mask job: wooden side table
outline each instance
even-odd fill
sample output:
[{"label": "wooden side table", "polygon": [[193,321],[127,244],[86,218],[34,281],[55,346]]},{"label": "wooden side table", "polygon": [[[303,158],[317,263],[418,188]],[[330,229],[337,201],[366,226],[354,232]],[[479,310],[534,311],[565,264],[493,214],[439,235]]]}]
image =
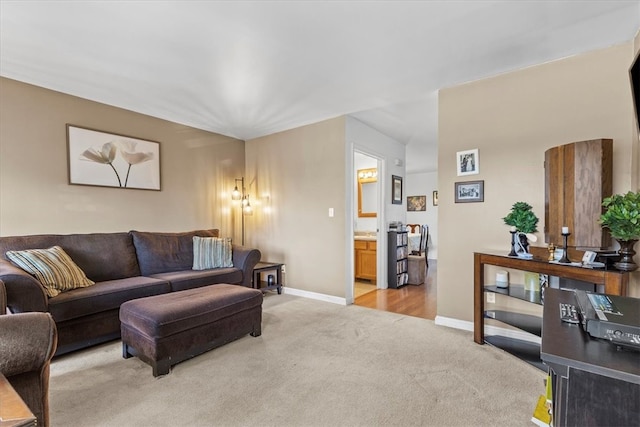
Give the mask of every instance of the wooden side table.
[{"label": "wooden side table", "polygon": [[35,427],[37,424],[37,419],[28,407],[3,375],[0,373],[0,426],[15,427],[31,426]]},{"label": "wooden side table", "polygon": [[[265,290],[269,290],[276,289],[278,294],[282,294],[282,271],[283,263],[264,262],[260,262],[253,268],[253,274],[252,287],[256,289]],[[269,271],[275,271],[275,282],[270,285],[267,280],[262,280],[262,274]]]}]

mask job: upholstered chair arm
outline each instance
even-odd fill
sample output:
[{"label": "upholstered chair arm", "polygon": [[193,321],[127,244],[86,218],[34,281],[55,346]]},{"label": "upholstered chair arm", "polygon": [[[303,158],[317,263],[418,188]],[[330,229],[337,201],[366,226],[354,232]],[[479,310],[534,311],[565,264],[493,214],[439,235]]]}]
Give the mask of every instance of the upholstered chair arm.
[{"label": "upholstered chair arm", "polygon": [[232,259],[234,267],[241,269],[243,273],[243,280],[242,285],[248,287],[252,287],[252,279],[253,269],[260,260],[261,256],[260,250],[237,245],[232,245]]},{"label": "upholstered chair arm", "polygon": [[57,332],[55,324],[50,314],[46,313],[20,313],[0,316],[0,373],[2,373],[38,419],[38,425],[48,426],[49,422],[48,411],[49,368],[50,363],[57,346]]},{"label": "upholstered chair arm", "polygon": [[23,270],[15,266],[5,259],[0,258],[0,278],[4,283],[6,291],[6,305],[13,313],[17,313],[39,311],[46,312],[48,307],[48,298],[43,287],[38,280]]}]

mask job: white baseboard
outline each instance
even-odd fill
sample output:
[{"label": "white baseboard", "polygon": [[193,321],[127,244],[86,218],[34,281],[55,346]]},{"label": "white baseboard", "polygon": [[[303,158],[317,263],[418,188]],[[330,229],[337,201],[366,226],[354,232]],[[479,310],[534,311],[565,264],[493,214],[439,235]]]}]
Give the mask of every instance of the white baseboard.
[{"label": "white baseboard", "polygon": [[311,299],[323,301],[337,304],[346,306],[346,298],[332,296],[309,291],[302,290],[289,287],[283,287],[282,289],[285,294],[291,294],[289,295],[299,296]]},{"label": "white baseboard", "polygon": [[[528,342],[539,344],[541,343],[541,338],[537,336],[524,331],[508,329],[496,326],[489,325],[485,325],[485,336],[493,335],[497,335]],[[473,322],[458,320],[460,319],[451,318],[440,316],[436,316],[435,321],[436,325],[444,326],[473,332]]]},{"label": "white baseboard", "polygon": [[445,317],[441,316],[436,316],[434,320],[436,325],[444,326],[473,332],[473,322],[463,321],[458,319]]}]

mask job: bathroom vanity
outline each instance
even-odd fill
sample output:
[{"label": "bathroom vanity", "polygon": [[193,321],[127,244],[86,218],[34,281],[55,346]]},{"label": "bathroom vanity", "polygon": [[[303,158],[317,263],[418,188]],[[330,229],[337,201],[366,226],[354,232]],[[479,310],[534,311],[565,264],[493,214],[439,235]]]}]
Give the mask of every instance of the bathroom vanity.
[{"label": "bathroom vanity", "polygon": [[356,234],[354,237],[355,261],[355,278],[369,280],[375,283],[377,278],[376,263],[377,265],[377,254],[376,250],[377,240],[375,234],[372,236],[367,234],[361,235]]}]

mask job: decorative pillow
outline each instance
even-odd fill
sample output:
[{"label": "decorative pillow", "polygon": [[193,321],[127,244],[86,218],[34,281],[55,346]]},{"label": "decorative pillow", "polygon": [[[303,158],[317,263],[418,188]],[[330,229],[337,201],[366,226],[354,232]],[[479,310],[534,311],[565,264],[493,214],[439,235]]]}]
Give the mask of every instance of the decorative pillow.
[{"label": "decorative pillow", "polygon": [[87,278],[85,274],[72,260],[60,246],[54,246],[48,249],[30,249],[19,251],[7,251],[6,255],[9,260],[17,266],[32,275],[39,281],[40,281],[49,297],[54,297],[62,292],[78,288],[94,285],[95,283]]},{"label": "decorative pillow", "polygon": [[193,256],[194,254],[193,270],[200,270],[225,267],[233,267],[232,256],[232,244],[230,238],[206,237],[193,236]]}]

